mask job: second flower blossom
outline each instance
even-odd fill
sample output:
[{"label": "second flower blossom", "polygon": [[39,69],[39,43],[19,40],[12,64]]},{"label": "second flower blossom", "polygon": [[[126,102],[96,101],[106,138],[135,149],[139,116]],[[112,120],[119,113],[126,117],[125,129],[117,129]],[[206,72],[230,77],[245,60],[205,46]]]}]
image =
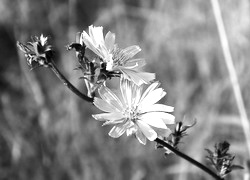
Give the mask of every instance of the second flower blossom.
[{"label": "second flower blossom", "polygon": [[114,126],[109,133],[110,136],[115,138],[119,137],[126,132],[128,136],[134,134],[141,144],[146,144],[146,139],[149,139],[151,141],[155,140],[159,136],[165,137],[170,136],[171,130],[166,126],[170,124],[174,124],[174,116],[168,113],[173,112],[174,108],[170,106],[156,103],[165,96],[166,92],[161,88],[157,88],[160,84],[156,82],[152,84],[142,93],[142,86],[139,87],[132,82],[126,79],[122,78],[120,82],[120,93],[115,93],[111,91],[111,90],[104,86],[99,89],[99,93],[101,98],[95,98],[94,105],[106,113],[92,115],[97,120],[104,121],[104,125],[114,125]]}]

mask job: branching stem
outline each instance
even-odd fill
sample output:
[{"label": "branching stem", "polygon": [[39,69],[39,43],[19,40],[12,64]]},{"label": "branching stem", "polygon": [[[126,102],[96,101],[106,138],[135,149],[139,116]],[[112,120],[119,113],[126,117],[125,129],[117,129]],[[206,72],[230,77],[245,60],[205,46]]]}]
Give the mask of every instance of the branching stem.
[{"label": "branching stem", "polygon": [[179,151],[166,142],[158,138],[154,140],[156,141],[154,142],[156,142],[167,148],[174,153],[182,158],[186,160],[197,167],[204,171],[210,175],[215,179],[218,180],[225,180],[219,176],[208,168],[202,164],[195,160],[183,153]]},{"label": "branching stem", "polygon": [[54,63],[55,62],[51,61],[49,63],[49,67],[55,74],[65,86],[69,88],[71,91],[82,99],[88,102],[92,102],[91,103],[93,102],[93,98],[91,98],[87,96],[82,93],[74,86],[66,79],[58,69]]}]

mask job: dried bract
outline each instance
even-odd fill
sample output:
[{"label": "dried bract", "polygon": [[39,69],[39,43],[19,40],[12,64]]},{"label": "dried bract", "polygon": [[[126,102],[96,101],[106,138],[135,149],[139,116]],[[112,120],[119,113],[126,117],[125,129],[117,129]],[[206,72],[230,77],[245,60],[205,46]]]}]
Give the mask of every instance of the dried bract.
[{"label": "dried bract", "polygon": [[27,62],[27,63],[31,69],[33,69],[41,66],[46,67],[48,67],[49,63],[50,62],[53,55],[53,53],[52,46],[48,44],[48,37],[45,37],[42,35],[39,37],[36,36],[31,39],[33,40],[32,42],[28,42],[27,45],[25,45],[19,42],[17,42],[17,45],[22,52],[24,52]]},{"label": "dried bract", "polygon": [[230,144],[226,141],[215,144],[214,152],[208,149],[204,149],[208,152],[207,160],[208,159],[211,164],[216,170],[217,174],[222,178],[223,178],[228,175],[231,171],[239,169],[243,169],[243,167],[238,165],[234,165],[233,162],[235,155],[228,153],[229,147],[230,149]]}]

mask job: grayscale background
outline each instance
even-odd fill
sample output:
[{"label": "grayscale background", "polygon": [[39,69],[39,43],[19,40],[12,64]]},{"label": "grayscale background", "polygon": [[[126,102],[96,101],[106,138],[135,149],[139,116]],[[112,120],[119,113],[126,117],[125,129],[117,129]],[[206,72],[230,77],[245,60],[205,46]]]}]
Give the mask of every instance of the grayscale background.
[{"label": "grayscale background", "polygon": [[[90,24],[104,27],[104,33],[110,31],[116,33],[116,42],[123,48],[132,45],[139,45],[143,51],[137,55],[145,58],[147,62],[146,71],[155,73],[163,88],[167,91],[167,95],[161,102],[175,107],[176,120],[179,121],[186,117],[185,123],[190,124],[197,118],[197,125],[188,131],[189,135],[183,139],[179,149],[202,163],[207,164],[205,148],[213,149],[215,143],[222,140],[228,140],[231,144],[231,152],[236,155],[235,163],[243,165],[247,159],[247,150],[240,118],[228,72],[222,52],[212,7],[210,1],[197,0],[59,0],[0,0],[0,176],[0,180],[161,180],[165,179],[172,180],[210,180],[210,176],[171,153],[166,159],[162,150],[155,150],[155,142],[148,142],[146,146],[141,145],[135,138],[124,135],[118,139],[114,139],[108,136],[109,126],[104,127],[92,118],[91,114],[100,112],[94,107],[83,101],[63,86],[49,69],[40,68],[30,72],[23,55],[16,47],[16,41],[27,42],[31,36],[43,34],[50,37],[50,41],[55,48],[57,65],[69,80],[81,90],[85,91],[79,72],[73,70],[77,64],[74,52],[67,52],[65,46],[70,43],[75,41],[75,34],[87,29]],[[221,9],[240,86],[248,115],[250,110],[250,2],[246,0],[231,1],[227,0],[220,0]],[[227,179],[242,179],[245,171],[235,171]]]}]

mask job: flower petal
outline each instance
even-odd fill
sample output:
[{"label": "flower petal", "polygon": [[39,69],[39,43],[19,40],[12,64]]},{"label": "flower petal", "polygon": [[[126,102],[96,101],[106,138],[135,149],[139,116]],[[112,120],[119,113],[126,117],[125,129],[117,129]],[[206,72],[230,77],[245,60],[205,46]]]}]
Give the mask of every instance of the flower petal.
[{"label": "flower petal", "polygon": [[122,76],[121,81],[122,93],[124,97],[125,98],[126,98],[127,105],[130,107],[134,106],[135,107],[139,102],[141,95],[142,87],[140,86],[138,86],[132,82],[127,79],[124,79]]},{"label": "flower petal", "polygon": [[141,97],[142,88],[144,87],[140,86],[139,87],[135,85],[134,84],[134,88],[132,90],[133,98],[132,99],[132,103],[134,107],[138,105]]},{"label": "flower petal", "polygon": [[102,100],[104,99],[96,98],[95,96],[93,104],[98,108],[103,111],[106,112],[113,112],[117,110],[114,106],[106,101]]},{"label": "flower petal", "polygon": [[162,118],[157,116],[159,114],[153,113],[147,113],[142,115],[141,114],[140,120],[148,124],[149,125],[153,126],[157,128],[167,129],[167,127]]},{"label": "flower petal", "polygon": [[120,81],[120,85],[121,93],[123,98],[123,102],[124,102],[126,106],[131,105],[131,86],[127,80],[123,78],[121,78]]},{"label": "flower petal", "polygon": [[[141,116],[142,119],[148,119],[150,120],[161,119],[161,121],[162,121],[166,124],[174,124],[175,122],[175,117],[171,114],[163,112],[150,112],[146,113],[142,115]],[[153,124],[152,126],[154,126]]]},{"label": "flower petal", "polygon": [[134,122],[133,125],[129,128],[126,130],[127,136],[131,136],[131,135],[136,133],[138,129],[138,127],[134,125]]},{"label": "flower petal", "polygon": [[79,41],[82,41],[86,46],[88,48],[92,51],[97,55],[101,57],[102,59],[103,57],[101,53],[100,53],[93,41],[89,35],[84,31],[83,31],[80,38],[81,40]]},{"label": "flower petal", "polygon": [[105,45],[107,48],[107,49],[109,52],[113,50],[115,42],[115,34],[110,32],[110,31],[106,34],[105,39]]},{"label": "flower petal", "polygon": [[155,73],[143,72],[137,71],[137,75],[147,83],[144,84],[149,84],[151,82],[155,79]]},{"label": "flower petal", "polygon": [[141,97],[140,101],[141,101],[152,91],[156,88],[159,87],[160,83],[159,82],[155,82],[151,84],[145,91]]},{"label": "flower petal", "polygon": [[117,138],[121,136],[125,131],[126,130],[126,126],[123,125],[125,124],[120,124],[122,125],[117,125],[112,128],[109,133],[109,137],[110,136],[114,138]]},{"label": "flower petal", "polygon": [[148,139],[151,141],[153,141],[157,138],[157,134],[149,125],[144,122],[140,120],[137,120],[136,122],[139,128],[142,132],[147,138]]},{"label": "flower petal", "polygon": [[135,84],[127,79],[121,77],[120,83],[120,87],[123,99],[123,100],[128,108],[136,107],[139,102],[141,95],[142,88],[140,85],[140,87]]},{"label": "flower petal", "polygon": [[141,109],[142,114],[144,112],[172,112],[174,111],[174,107],[161,104],[155,104],[151,105],[143,107],[143,109]]},{"label": "flower petal", "polygon": [[137,59],[131,59],[127,61],[124,65],[125,68],[132,69],[138,69],[142,67],[146,64],[145,59],[139,58]]},{"label": "flower petal", "polygon": [[113,112],[115,113],[104,113],[92,115],[94,119],[95,118],[97,120],[102,121],[106,121],[106,120],[110,121],[114,121],[119,120],[123,118],[123,114],[122,114],[118,112]]},{"label": "flower petal", "polygon": [[175,116],[173,115],[168,113],[164,113],[165,118],[164,116],[163,120],[165,124],[174,124],[175,122]]},{"label": "flower petal", "polygon": [[123,73],[124,77],[125,78],[130,80],[134,82],[137,86],[141,86],[143,84],[147,84],[151,81],[155,79],[155,75],[154,73],[142,72],[136,71],[132,69],[128,69],[123,67],[118,67],[119,70]]},{"label": "flower petal", "polygon": [[127,119],[124,118],[120,119],[112,121],[107,120],[107,121],[102,124],[102,126],[104,126],[111,125],[124,123],[126,120]]},{"label": "flower petal", "polygon": [[141,48],[139,46],[135,45],[131,46],[130,46],[124,49],[123,51],[124,55],[124,59],[125,61],[131,58],[141,51]]},{"label": "flower petal", "polygon": [[152,91],[141,101],[140,100],[140,105],[143,110],[143,107],[148,107],[146,106],[152,105],[159,101],[161,99],[166,95],[166,93],[162,88],[158,88]]},{"label": "flower petal", "polygon": [[89,27],[89,34],[91,39],[92,39],[95,46],[99,46],[100,44],[104,44],[103,28],[104,27],[100,26],[96,27],[92,25],[90,26]]},{"label": "flower petal", "polygon": [[124,107],[123,106],[121,102],[117,96],[111,91],[106,87],[105,86],[101,86],[98,90],[99,94],[103,100],[107,102],[113,106],[116,112],[117,111],[122,111]]},{"label": "flower petal", "polygon": [[141,144],[146,145],[146,139],[145,135],[140,131],[142,130],[137,130],[135,136],[136,134],[136,137]]}]

